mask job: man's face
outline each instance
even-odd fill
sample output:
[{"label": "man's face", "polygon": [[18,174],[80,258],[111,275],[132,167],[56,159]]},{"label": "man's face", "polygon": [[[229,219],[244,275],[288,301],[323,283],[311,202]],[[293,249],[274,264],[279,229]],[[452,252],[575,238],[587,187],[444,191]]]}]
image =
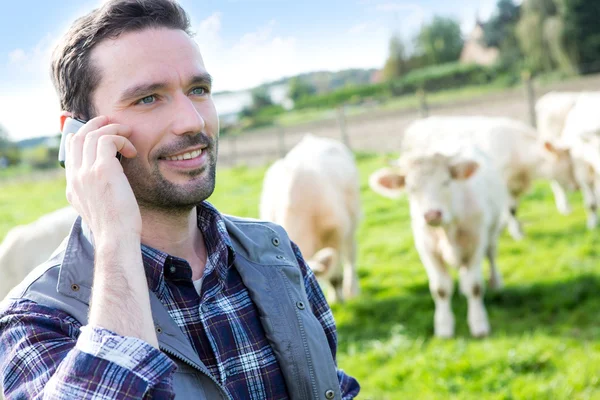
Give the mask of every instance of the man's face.
[{"label": "man's face", "polygon": [[133,159],[123,159],[122,164],[140,206],[149,208],[172,209],[183,209],[192,207],[210,196],[214,189],[219,125],[217,113],[212,99],[210,80],[197,45],[186,33],[180,30],[157,28],[123,34],[117,38],[103,41],[92,51],[91,63],[100,71],[100,82],[92,98],[97,114],[109,117],[110,122],[128,125],[132,128],[131,141],[137,150],[137,157]]}]

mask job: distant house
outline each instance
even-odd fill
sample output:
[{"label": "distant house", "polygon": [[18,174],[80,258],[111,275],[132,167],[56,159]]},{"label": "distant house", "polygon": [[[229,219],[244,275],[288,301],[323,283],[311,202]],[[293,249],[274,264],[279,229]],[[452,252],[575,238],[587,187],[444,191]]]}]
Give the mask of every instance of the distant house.
[{"label": "distant house", "polygon": [[466,64],[471,64],[473,63],[486,66],[490,66],[496,62],[499,56],[499,52],[498,48],[492,47],[486,47],[483,40],[484,36],[483,24],[477,19],[476,23],[474,28],[466,40],[460,56],[460,62]]}]

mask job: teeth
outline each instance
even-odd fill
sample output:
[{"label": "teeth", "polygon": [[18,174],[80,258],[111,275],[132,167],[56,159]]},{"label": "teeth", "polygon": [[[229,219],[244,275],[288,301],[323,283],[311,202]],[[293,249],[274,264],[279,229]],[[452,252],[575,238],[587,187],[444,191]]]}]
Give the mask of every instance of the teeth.
[{"label": "teeth", "polygon": [[189,152],[175,156],[167,157],[164,158],[167,160],[174,161],[178,161],[192,159],[197,157],[201,155],[202,153],[202,149],[197,150],[192,152]]}]

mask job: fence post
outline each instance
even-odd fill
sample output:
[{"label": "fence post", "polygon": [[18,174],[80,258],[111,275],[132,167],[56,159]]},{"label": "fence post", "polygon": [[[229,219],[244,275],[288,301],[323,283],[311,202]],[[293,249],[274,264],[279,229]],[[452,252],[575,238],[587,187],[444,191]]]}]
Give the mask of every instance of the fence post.
[{"label": "fence post", "polygon": [[285,132],[284,128],[281,124],[277,124],[278,147],[278,154],[280,158],[281,158],[285,157],[286,153],[285,140]]},{"label": "fence post", "polygon": [[347,131],[345,112],[345,105],[343,105],[338,107],[338,122],[340,127],[341,139],[344,144],[349,148],[351,147]]},{"label": "fence post", "polygon": [[236,163],[237,153],[237,148],[236,141],[237,139],[235,134],[234,134],[230,136],[230,150],[231,166],[236,166],[237,162]]},{"label": "fence post", "polygon": [[419,102],[419,111],[421,118],[427,118],[429,115],[429,108],[427,102],[425,89],[421,88],[417,90],[417,95]]},{"label": "fence post", "polygon": [[535,128],[537,127],[536,119],[535,103],[536,99],[532,80],[530,71],[523,71],[521,74],[524,83],[526,99],[528,106],[528,114],[530,125]]}]

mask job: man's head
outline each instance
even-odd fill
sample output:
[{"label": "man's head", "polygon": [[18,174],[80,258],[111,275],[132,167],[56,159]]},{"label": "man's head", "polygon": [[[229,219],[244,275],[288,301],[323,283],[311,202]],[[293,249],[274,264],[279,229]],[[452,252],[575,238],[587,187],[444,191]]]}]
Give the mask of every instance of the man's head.
[{"label": "man's head", "polygon": [[107,116],[110,122],[127,125],[132,128],[131,141],[138,151],[136,159],[124,159],[122,164],[140,206],[152,208],[188,208],[211,196],[214,186],[219,124],[211,93],[211,81],[197,45],[191,36],[188,16],[178,4],[171,0],[112,0],[75,22],[55,51],[52,64],[52,76],[63,109],[82,119],[88,119],[101,115]]}]

